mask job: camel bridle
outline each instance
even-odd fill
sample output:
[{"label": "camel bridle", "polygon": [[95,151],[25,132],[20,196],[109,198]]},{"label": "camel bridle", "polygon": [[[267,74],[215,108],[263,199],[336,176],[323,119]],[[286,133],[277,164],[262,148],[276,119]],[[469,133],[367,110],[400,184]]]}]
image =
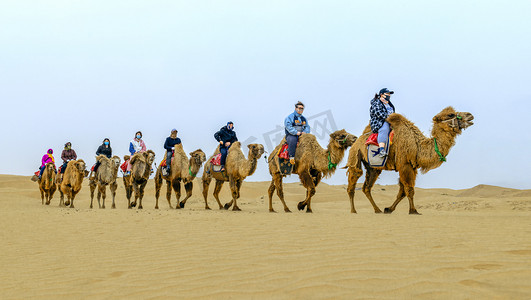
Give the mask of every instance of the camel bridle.
[{"label": "camel bridle", "polygon": [[454,117],[450,119],[442,121],[444,123],[448,123],[448,125],[452,128],[457,128],[461,130],[462,129],[466,128],[466,126],[461,126],[462,118],[457,112]]}]

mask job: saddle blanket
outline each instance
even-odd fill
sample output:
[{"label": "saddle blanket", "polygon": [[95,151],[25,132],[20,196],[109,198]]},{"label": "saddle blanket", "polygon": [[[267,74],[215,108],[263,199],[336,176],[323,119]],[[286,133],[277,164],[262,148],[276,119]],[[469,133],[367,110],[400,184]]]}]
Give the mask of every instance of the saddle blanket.
[{"label": "saddle blanket", "polygon": [[[221,153],[219,153],[213,157],[210,162],[213,166],[221,166]],[[221,168],[222,167],[218,168],[221,169]]]},{"label": "saddle blanket", "polygon": [[[387,160],[388,156],[381,157],[377,154],[379,154],[379,145],[369,144],[367,147],[367,156],[369,165],[373,167],[383,167],[385,164]],[[389,147],[389,143],[388,142],[385,147],[385,150],[387,154],[388,152]]]}]

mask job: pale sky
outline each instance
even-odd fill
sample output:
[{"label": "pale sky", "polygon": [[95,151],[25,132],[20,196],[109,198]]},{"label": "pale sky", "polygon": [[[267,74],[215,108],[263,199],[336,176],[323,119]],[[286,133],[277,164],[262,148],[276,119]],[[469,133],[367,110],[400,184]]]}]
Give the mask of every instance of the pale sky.
[{"label": "pale sky", "polygon": [[[177,128],[187,152],[200,148],[209,156],[217,145],[212,135],[229,120],[233,121],[240,140],[266,144],[266,138],[281,125],[298,99],[306,104],[305,115],[331,128],[343,129],[359,137],[369,120],[369,100],[381,87],[396,91],[392,99],[398,112],[409,118],[427,135],[431,131],[431,118],[446,106],[475,114],[475,125],[464,131],[442,166],[418,177],[417,186],[460,189],[486,184],[515,188],[530,189],[531,160],[527,154],[531,146],[528,121],[531,110],[531,22],[529,16],[531,1],[71,1],[53,1],[3,0],[0,5],[0,97],[2,104],[0,123],[3,129],[0,174],[31,175],[40,165],[40,160],[48,148],[53,148],[58,161],[65,142],[70,141],[79,156],[91,166],[95,161],[95,151],[105,137],[110,138],[114,154],[123,157],[135,132],[141,130],[147,147],[156,151],[158,163],[164,155],[163,143],[173,127]],[[266,163],[262,158],[250,181],[270,181]],[[377,184],[396,184],[398,176],[396,172],[384,172]],[[326,183],[347,184],[345,170],[339,170]],[[318,139],[323,147],[329,139]],[[288,181],[299,180],[294,175]]]}]

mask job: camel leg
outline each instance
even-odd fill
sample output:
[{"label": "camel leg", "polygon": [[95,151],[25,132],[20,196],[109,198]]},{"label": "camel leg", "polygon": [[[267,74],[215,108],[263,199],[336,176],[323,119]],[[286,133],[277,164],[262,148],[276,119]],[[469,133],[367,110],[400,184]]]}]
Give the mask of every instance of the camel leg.
[{"label": "camel leg", "polygon": [[60,196],[60,198],[59,207],[63,207],[65,206],[64,201],[64,194],[61,188],[59,188]]},{"label": "camel leg", "polygon": [[277,212],[273,209],[272,202],[272,198],[276,188],[275,185],[274,180],[272,180],[268,189],[269,207],[269,212]]},{"label": "camel leg", "polygon": [[388,214],[392,213],[400,202],[406,195],[403,183],[399,180],[399,191],[397,195],[397,197],[395,201],[391,206],[384,209],[384,213]]},{"label": "camel leg", "polygon": [[102,200],[102,204],[101,208],[104,209],[105,209],[106,190],[106,186],[105,185],[101,185],[103,186],[99,187],[98,196],[98,202],[100,197],[100,192],[101,194]]},{"label": "camel leg", "polygon": [[299,175],[301,182],[306,189],[307,189],[306,198],[305,200],[298,203],[298,209],[303,210],[305,206],[306,208],[306,212],[308,213],[312,213],[311,204],[311,199],[312,197],[315,193],[315,187],[313,179],[309,173],[308,171],[302,171]]},{"label": "camel leg", "polygon": [[50,192],[50,194],[48,202],[45,204],[48,205],[50,204],[54,194],[57,188],[55,184],[55,182]]},{"label": "camel leg", "polygon": [[221,181],[216,179],[216,182],[214,190],[213,195],[217,202],[220,210],[224,208],[219,199],[219,194],[224,183],[224,181]]},{"label": "camel leg", "polygon": [[235,182],[234,178],[230,177],[229,180],[229,186],[231,191],[231,195],[232,197],[231,201],[227,203],[224,205],[224,209],[227,210],[235,203],[235,197],[236,181]]},{"label": "camel leg", "polygon": [[[210,210],[210,208],[207,201],[209,185],[210,185],[212,178],[208,176],[203,176],[202,181],[203,190],[202,193],[205,203],[205,208],[206,210]],[[206,175],[206,172],[205,173]]]},{"label": "camel leg", "polygon": [[139,204],[138,209],[143,209],[142,202],[144,194],[145,187],[147,183],[147,181],[144,181],[139,187]]},{"label": "camel leg", "polygon": [[376,204],[373,199],[371,192],[372,188],[382,171],[382,170],[375,169],[368,167],[366,169],[366,178],[362,188],[363,192],[366,196],[372,205],[375,212],[376,213],[380,213],[382,212]]},{"label": "camel leg", "polygon": [[241,211],[237,204],[237,199],[241,198],[240,197],[240,191],[242,182],[241,178],[240,180],[235,180],[234,189],[234,190],[232,193],[234,201],[233,211]]},{"label": "camel leg", "polygon": [[134,196],[134,202],[133,202],[130,204],[134,207],[137,206],[138,202],[139,194],[140,193],[139,190],[139,184],[135,183],[133,184]]},{"label": "camel leg", "polygon": [[[176,200],[176,209],[180,209],[179,200],[180,202],[181,190],[180,181],[176,179],[172,181],[172,185],[174,192],[175,190]],[[171,197],[171,194],[170,195]]]},{"label": "camel leg", "polygon": [[290,213],[291,213],[290,209],[288,207],[285,202],[283,191],[283,184],[282,182],[283,178],[281,174],[279,173],[275,173],[271,176],[273,176],[273,180],[277,191],[277,195],[281,201],[283,205],[284,209],[285,212]]},{"label": "camel leg", "polygon": [[89,184],[90,189],[90,193],[91,199],[90,208],[93,208],[93,203],[94,193],[96,186],[94,182],[94,181],[91,180]]},{"label": "camel leg", "polygon": [[396,208],[396,207],[404,197],[404,193],[408,197],[410,209],[409,207],[409,214],[419,214],[416,209],[414,205],[414,188],[415,184],[416,176],[417,175],[416,170],[409,166],[404,168],[399,172],[400,180],[400,190],[395,201],[391,207],[385,209],[387,213],[392,213]]},{"label": "camel leg", "polygon": [[41,187],[40,191],[41,197],[41,205],[44,205],[44,200],[45,194],[44,196],[44,191]]},{"label": "camel leg", "polygon": [[132,186],[127,186],[125,187],[126,191],[126,197],[128,201],[128,209],[131,209],[132,208],[131,204],[132,190]]},{"label": "camel leg", "polygon": [[155,209],[159,209],[158,204],[158,200],[160,195],[160,191],[162,184],[162,180],[163,179],[159,178],[159,172],[158,169],[156,175],[154,179],[155,179],[155,194],[156,202]]},{"label": "camel leg", "polygon": [[188,199],[192,196],[193,186],[193,182],[187,182],[189,183],[185,183],[184,186],[186,192],[186,196],[184,200],[179,203],[179,206],[183,209]]},{"label": "camel leg", "polygon": [[172,189],[173,189],[172,185],[170,181],[166,181],[166,196],[168,204],[170,209],[174,209],[173,208],[171,204],[171,199]]},{"label": "camel leg", "polygon": [[351,213],[357,213],[355,207],[354,203],[354,199],[356,184],[359,178],[362,174],[362,170],[357,168],[349,167],[348,171],[347,172],[348,176],[348,180],[347,193],[349,197],[350,201],[351,209]]},{"label": "camel leg", "polygon": [[109,188],[112,195],[112,204],[111,208],[114,209],[116,208],[115,203],[115,197],[117,188],[117,184],[116,181],[112,183],[111,183]]},{"label": "camel leg", "polygon": [[76,197],[78,191],[72,191],[71,195],[70,204],[70,208],[76,208],[74,207],[74,203],[75,195]]}]

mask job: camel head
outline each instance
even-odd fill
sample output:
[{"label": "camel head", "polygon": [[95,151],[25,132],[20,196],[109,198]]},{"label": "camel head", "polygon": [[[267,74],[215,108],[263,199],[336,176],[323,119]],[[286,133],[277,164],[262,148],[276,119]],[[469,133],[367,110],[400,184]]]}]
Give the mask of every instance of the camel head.
[{"label": "camel head", "polygon": [[153,163],[155,158],[155,154],[154,151],[150,150],[145,151],[143,154],[146,160],[147,164],[151,166]]},{"label": "camel head", "polygon": [[55,174],[54,168],[54,164],[52,163],[47,163],[46,166],[46,170],[48,170],[48,172],[54,172]]},{"label": "camel head", "polygon": [[204,152],[200,149],[198,149],[194,151],[189,153],[190,157],[190,163],[195,162],[196,165],[201,166],[206,160],[206,156]]},{"label": "camel head", "polygon": [[111,159],[113,167],[116,168],[118,168],[120,165],[121,161],[120,157],[116,156],[113,156]]},{"label": "camel head", "polygon": [[76,161],[75,166],[79,173],[83,174],[84,177],[88,176],[88,172],[89,173],[86,169],[86,165],[84,161],[81,159],[80,159]]},{"label": "camel head", "polygon": [[249,156],[253,158],[259,159],[264,153],[264,149],[263,145],[259,144],[250,144],[248,145],[249,151]]},{"label": "camel head", "polygon": [[467,112],[458,112],[452,107],[450,106],[445,108],[439,113],[433,117],[434,127],[437,125],[445,131],[449,132],[453,132],[459,134],[465,129],[473,125],[473,121],[474,117],[471,113]]},{"label": "camel head", "polygon": [[330,144],[334,143],[336,147],[343,149],[345,149],[351,146],[357,139],[357,137],[349,133],[345,130],[341,129],[330,134]]}]

